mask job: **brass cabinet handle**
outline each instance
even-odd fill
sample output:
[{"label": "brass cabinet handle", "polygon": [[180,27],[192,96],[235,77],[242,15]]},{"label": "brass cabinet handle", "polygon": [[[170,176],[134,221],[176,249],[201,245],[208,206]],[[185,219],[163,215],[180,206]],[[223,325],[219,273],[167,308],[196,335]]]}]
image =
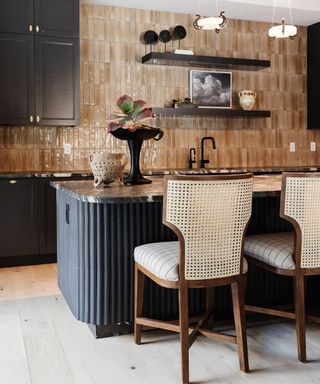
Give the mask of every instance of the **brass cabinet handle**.
[{"label": "brass cabinet handle", "polygon": [[30,115],[29,119],[31,123],[35,120],[34,119],[33,115]]},{"label": "brass cabinet handle", "polygon": [[35,29],[36,29],[36,32],[39,32],[40,30],[39,26],[37,25]]},{"label": "brass cabinet handle", "polygon": [[17,182],[17,180],[10,180],[9,183],[12,184],[16,184]]},{"label": "brass cabinet handle", "polygon": [[29,31],[32,32],[33,30],[33,25],[30,24],[29,27]]},{"label": "brass cabinet handle", "polygon": [[40,122],[40,116],[38,114],[36,117],[36,122]]}]

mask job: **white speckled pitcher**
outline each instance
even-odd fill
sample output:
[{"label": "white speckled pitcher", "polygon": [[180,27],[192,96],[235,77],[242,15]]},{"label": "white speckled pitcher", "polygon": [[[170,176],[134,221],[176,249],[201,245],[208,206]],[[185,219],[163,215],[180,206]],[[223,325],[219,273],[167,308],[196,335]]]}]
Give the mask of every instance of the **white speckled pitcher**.
[{"label": "white speckled pitcher", "polygon": [[239,103],[242,109],[245,110],[252,110],[255,104],[256,99],[257,95],[256,92],[255,92],[251,90],[244,90],[239,92]]},{"label": "white speckled pitcher", "polygon": [[127,156],[123,153],[98,153],[90,155],[90,164],[94,177],[94,187],[97,187],[103,183],[107,185],[114,181],[118,182],[119,184],[123,185],[123,172],[126,164],[128,160]]}]

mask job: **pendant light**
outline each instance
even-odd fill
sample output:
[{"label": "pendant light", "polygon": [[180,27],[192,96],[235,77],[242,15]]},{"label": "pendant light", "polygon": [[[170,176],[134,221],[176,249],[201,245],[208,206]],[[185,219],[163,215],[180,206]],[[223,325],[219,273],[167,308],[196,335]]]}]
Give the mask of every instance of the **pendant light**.
[{"label": "pendant light", "polygon": [[277,0],[274,0],[273,14],[272,21],[272,25],[269,30],[268,34],[271,39],[280,38],[285,38],[289,37],[292,41],[294,39],[297,33],[297,27],[293,24],[292,17],[291,2],[292,1],[288,0],[288,5],[290,17],[290,20],[291,24],[286,24],[284,19],[283,17],[280,25],[274,25],[275,12],[277,4]]},{"label": "pendant light", "polygon": [[[227,23],[227,19],[224,15],[225,11],[220,11],[219,15],[216,17],[204,17],[199,14],[196,14],[196,17],[194,21],[193,20],[193,25],[196,30],[215,30],[217,34],[218,33],[219,33],[221,29],[225,27]],[[218,14],[218,0],[216,0],[216,11]]]}]

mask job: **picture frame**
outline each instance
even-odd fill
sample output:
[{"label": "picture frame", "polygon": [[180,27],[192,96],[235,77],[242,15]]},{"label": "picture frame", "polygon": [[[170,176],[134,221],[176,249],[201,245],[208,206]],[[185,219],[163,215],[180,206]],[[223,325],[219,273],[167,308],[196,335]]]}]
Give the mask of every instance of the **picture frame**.
[{"label": "picture frame", "polygon": [[228,72],[208,70],[207,71],[199,70],[189,70],[189,96],[193,102],[197,103],[200,108],[221,108],[232,109],[232,72]]}]

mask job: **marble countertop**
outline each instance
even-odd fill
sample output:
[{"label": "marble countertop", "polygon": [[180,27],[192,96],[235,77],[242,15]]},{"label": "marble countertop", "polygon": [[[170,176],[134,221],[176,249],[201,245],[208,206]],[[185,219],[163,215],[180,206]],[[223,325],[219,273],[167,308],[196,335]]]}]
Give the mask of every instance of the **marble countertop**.
[{"label": "marble countertop", "polygon": [[[152,184],[125,186],[120,186],[114,183],[109,186],[94,188],[92,180],[50,182],[55,189],[66,191],[65,192],[69,195],[83,202],[97,203],[146,202],[162,201],[163,193],[163,176],[154,177],[148,177],[152,180]],[[279,195],[281,188],[281,175],[260,175],[258,176],[254,176],[254,186],[253,188],[254,196],[262,196]]]},{"label": "marble countertop", "polygon": [[[148,176],[161,176],[171,174],[211,174],[238,173],[251,172],[255,174],[271,174],[280,173],[285,171],[306,172],[311,172],[320,171],[319,166],[290,166],[281,166],[277,167],[259,167],[237,168],[206,168],[202,169],[196,168],[191,170],[187,169],[177,169],[145,170],[143,173]],[[92,172],[89,170],[79,170],[77,171],[72,171],[58,172],[53,171],[43,172],[42,171],[36,172],[0,172],[0,178],[53,178],[92,177]]]},{"label": "marble countertop", "polygon": [[79,171],[80,172],[54,172],[48,173],[41,172],[37,173],[19,172],[12,173],[14,172],[0,172],[0,179],[9,179],[30,178],[73,178],[92,177],[92,173],[84,171],[83,172]]}]

